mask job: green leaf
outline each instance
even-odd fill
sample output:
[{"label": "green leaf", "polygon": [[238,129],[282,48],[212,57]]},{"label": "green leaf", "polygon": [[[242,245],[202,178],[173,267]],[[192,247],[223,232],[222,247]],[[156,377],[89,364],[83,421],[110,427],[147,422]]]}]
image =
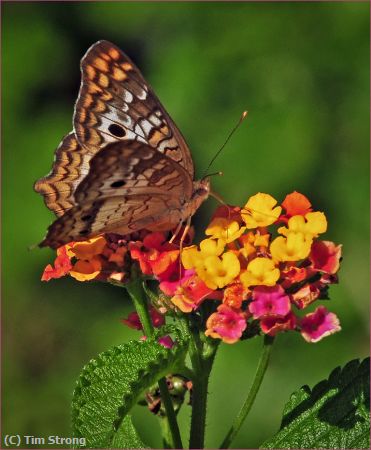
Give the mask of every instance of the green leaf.
[{"label": "green leaf", "polygon": [[112,448],[129,449],[138,449],[149,448],[141,440],[132,422],[130,415],[126,415],[123,420],[120,427],[114,435],[112,442]]},{"label": "green leaf", "polygon": [[285,407],[280,430],[274,437],[263,444],[261,448],[347,448],[369,448],[369,414],[370,378],[369,369],[370,361],[368,357],[361,363],[357,360],[350,361],[342,370],[339,366],[333,370],[328,379],[320,382],[311,391],[308,386],[304,386],[293,394]]},{"label": "green leaf", "polygon": [[[162,377],[176,370],[184,361],[188,343],[181,336],[176,329],[176,343],[171,350],[159,345],[156,339],[148,339],[144,341],[134,341],[117,346],[99,355],[85,366],[78,380],[72,403],[72,419],[74,436],[86,438],[86,447],[93,448],[120,448],[118,444],[134,448],[138,447],[132,443],[137,439],[130,428],[124,428],[128,423],[123,421],[125,417],[136,403],[141,393]],[[125,440],[133,435],[133,440],[129,446]],[[170,328],[164,327],[161,334],[167,333]]]}]

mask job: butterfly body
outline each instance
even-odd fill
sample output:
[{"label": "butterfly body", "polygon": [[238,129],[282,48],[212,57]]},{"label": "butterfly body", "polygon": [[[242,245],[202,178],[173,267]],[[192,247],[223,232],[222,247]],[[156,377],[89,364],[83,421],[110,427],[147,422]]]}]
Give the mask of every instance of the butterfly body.
[{"label": "butterfly body", "polygon": [[54,164],[51,173],[35,183],[35,190],[43,195],[46,204],[59,218],[49,227],[47,235],[40,245],[55,248],[72,241],[85,240],[98,234],[111,232],[125,234],[143,229],[156,230],[169,230],[191,217],[209,194],[210,186],[208,178],[194,182],[194,168],[190,152],[183,137],[135,65],[117,47],[106,41],[99,41],[88,50],[81,63],[82,81],[74,115],[74,131],[65,137],[57,150]]}]

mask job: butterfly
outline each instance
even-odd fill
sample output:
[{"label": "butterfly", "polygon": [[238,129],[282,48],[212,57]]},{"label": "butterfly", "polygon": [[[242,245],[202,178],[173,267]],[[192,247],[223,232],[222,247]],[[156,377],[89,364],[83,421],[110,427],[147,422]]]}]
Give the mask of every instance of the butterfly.
[{"label": "butterfly", "polygon": [[194,181],[194,166],[190,151],[182,135],[137,67],[119,48],[107,41],[99,41],[90,47],[81,61],[82,80],[73,118],[73,131],[64,138],[55,152],[55,160],[50,174],[38,180],[34,186],[35,191],[43,195],[46,206],[59,217],[49,226],[46,237],[38,246],[56,248],[73,241],[81,241],[103,233],[115,233],[123,235],[145,229],[153,231],[170,230],[189,220],[210,193],[210,181],[206,177],[198,181]]}]

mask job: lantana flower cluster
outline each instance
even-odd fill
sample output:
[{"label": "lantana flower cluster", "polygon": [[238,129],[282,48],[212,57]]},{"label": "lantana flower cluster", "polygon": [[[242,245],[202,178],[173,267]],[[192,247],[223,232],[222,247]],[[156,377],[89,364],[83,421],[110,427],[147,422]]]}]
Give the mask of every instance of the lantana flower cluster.
[{"label": "lantana flower cluster", "polygon": [[128,280],[131,265],[137,262],[143,274],[158,280],[160,289],[167,301],[161,312],[176,309],[186,314],[196,314],[208,302],[207,311],[211,311],[205,322],[205,335],[232,344],[250,335],[252,329],[259,329],[261,333],[274,336],[278,333],[291,330],[300,332],[307,342],[315,342],[341,329],[336,315],[320,305],[311,312],[306,312],[310,305],[318,300],[328,298],[327,293],[330,284],[336,283],[341,257],[341,246],[319,238],[327,229],[327,221],[323,212],[313,211],[310,201],[302,194],[294,192],[286,196],[281,205],[269,194],[259,193],[249,198],[243,208],[224,205],[218,208],[205,231],[206,238],[197,245],[186,246],[180,250],[179,242],[170,243],[165,232],[143,232],[135,236],[124,237],[112,236],[100,236],[85,242],[71,243],[58,249],[54,267],[48,265],[43,276],[44,280],[69,274],[80,281],[96,279],[121,282]]}]

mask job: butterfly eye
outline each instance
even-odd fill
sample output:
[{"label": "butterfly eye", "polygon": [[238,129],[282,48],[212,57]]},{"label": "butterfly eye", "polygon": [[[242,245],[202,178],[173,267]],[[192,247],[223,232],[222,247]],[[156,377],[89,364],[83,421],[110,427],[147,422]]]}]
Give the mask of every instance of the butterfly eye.
[{"label": "butterfly eye", "polygon": [[125,180],[120,180],[113,182],[110,186],[113,188],[118,188],[124,186],[126,184]]},{"label": "butterfly eye", "polygon": [[124,129],[120,126],[116,124],[112,124],[108,127],[108,131],[114,135],[114,136],[119,137],[124,137],[126,133]]},{"label": "butterfly eye", "polygon": [[196,197],[201,196],[201,197],[208,193],[208,192],[205,188],[201,187],[200,187],[196,189],[193,194],[193,197]]}]

